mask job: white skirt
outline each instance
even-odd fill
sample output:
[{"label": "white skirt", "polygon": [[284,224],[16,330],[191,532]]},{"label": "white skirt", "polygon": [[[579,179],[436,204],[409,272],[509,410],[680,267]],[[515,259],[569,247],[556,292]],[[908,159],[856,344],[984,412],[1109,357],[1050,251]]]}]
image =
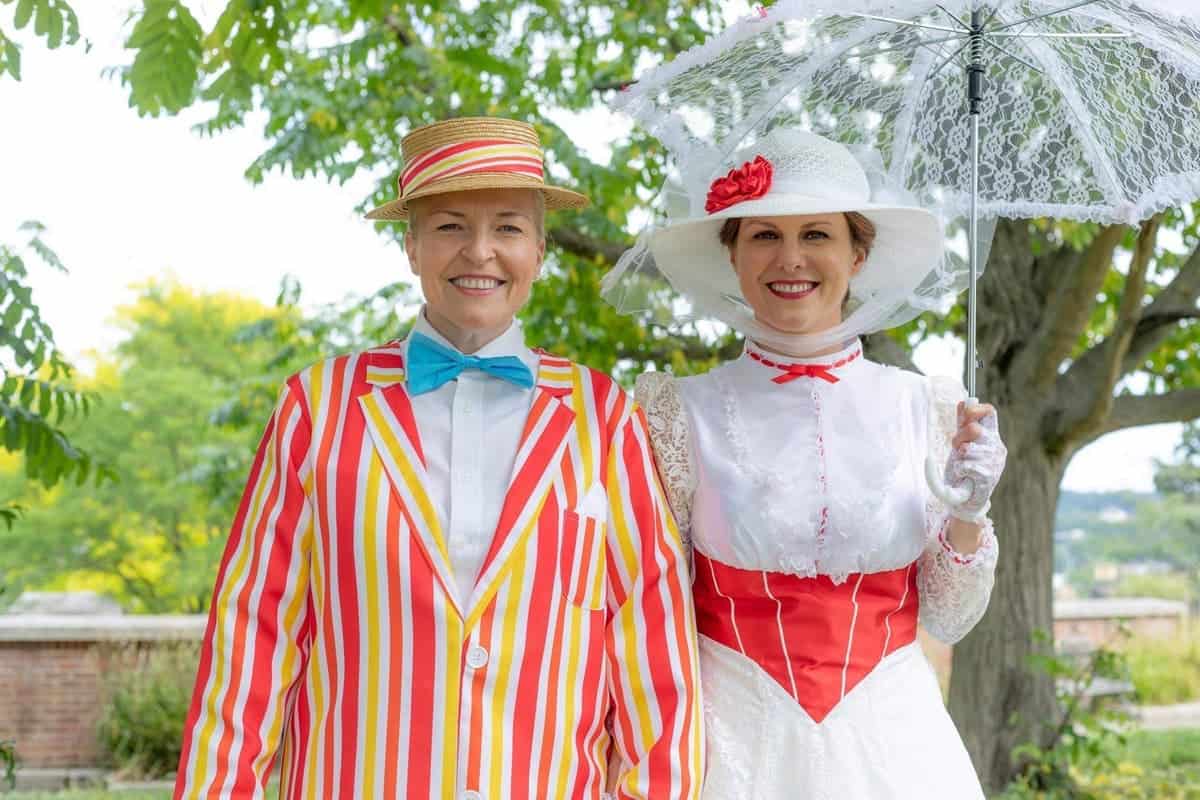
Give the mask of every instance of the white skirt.
[{"label": "white skirt", "polygon": [[707,771],[702,796],[706,800],[982,800],[984,795],[964,746],[944,706],[934,673],[916,642],[889,655],[839,702],[818,725],[790,695],[752,660],[701,635],[700,660],[707,733]]}]

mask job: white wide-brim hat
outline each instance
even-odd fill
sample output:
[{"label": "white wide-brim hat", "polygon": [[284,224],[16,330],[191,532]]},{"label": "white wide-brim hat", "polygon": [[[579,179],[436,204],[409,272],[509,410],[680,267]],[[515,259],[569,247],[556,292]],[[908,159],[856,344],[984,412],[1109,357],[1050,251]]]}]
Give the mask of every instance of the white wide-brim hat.
[{"label": "white wide-brim hat", "polygon": [[746,307],[727,250],[719,241],[719,232],[728,219],[738,218],[859,212],[875,225],[876,237],[866,261],[850,282],[851,301],[863,302],[872,296],[882,299],[912,295],[942,260],[945,250],[943,225],[937,215],[917,205],[889,203],[882,197],[874,197],[865,169],[845,146],[815,134],[797,129],[777,128],[753,145],[740,149],[707,185],[709,190],[702,205],[699,191],[691,192],[691,216],[666,222],[652,233],[648,242],[655,264],[674,287],[704,309],[715,303]]}]

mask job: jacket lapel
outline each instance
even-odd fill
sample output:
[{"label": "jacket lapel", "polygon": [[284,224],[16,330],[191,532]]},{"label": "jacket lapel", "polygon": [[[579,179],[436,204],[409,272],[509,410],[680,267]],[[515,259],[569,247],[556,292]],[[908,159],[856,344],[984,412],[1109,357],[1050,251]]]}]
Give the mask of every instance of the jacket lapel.
[{"label": "jacket lapel", "polygon": [[419,434],[410,399],[404,384],[403,343],[395,342],[368,354],[365,379],[372,389],[359,397],[368,433],[382,461],[390,482],[399,495],[413,529],[417,535],[426,558],[459,616],[464,613],[456,596],[456,586],[445,541],[436,510],[427,489],[428,481]]},{"label": "jacket lapel", "polygon": [[468,608],[467,627],[471,627],[479,618],[511,567],[512,559],[532,531],[555,478],[559,473],[563,450],[574,425],[576,414],[572,409],[571,396],[576,389],[576,368],[567,360],[540,353],[538,381],[532,406],[522,434],[511,478],[491,546],[481,568]]}]

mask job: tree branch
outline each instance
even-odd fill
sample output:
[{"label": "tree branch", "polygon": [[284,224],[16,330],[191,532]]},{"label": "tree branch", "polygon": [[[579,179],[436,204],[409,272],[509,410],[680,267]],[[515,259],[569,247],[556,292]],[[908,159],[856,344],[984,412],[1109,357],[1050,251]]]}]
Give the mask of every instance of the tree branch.
[{"label": "tree branch", "polygon": [[592,91],[598,92],[617,91],[621,90],[631,84],[632,78],[620,79],[598,80],[592,83]]},{"label": "tree branch", "polygon": [[562,226],[553,228],[547,231],[547,240],[571,254],[594,261],[599,258],[610,267],[614,265],[624,251],[629,247],[629,243],[598,239],[575,228]]},{"label": "tree branch", "polygon": [[1168,337],[1179,320],[1200,316],[1200,311],[1197,307],[1197,300],[1200,296],[1200,247],[1196,248],[1168,286],[1161,291],[1142,315],[1143,327],[1140,323],[1126,356],[1123,374],[1138,368]]},{"label": "tree branch", "polygon": [[1068,357],[1090,321],[1093,305],[1112,263],[1113,253],[1126,232],[1124,226],[1110,225],[1102,229],[1070,268],[1071,274],[1062,280],[1046,308],[1039,335],[1035,338],[1043,344],[1031,353],[1032,378],[1035,385],[1042,388],[1052,386],[1057,377],[1060,364]]},{"label": "tree branch", "polygon": [[1090,397],[1091,401],[1076,412],[1065,416],[1061,436],[1069,440],[1084,439],[1104,424],[1110,413],[1114,402],[1113,391],[1123,372],[1123,365],[1140,320],[1142,303],[1145,295],[1146,273],[1154,254],[1161,215],[1155,216],[1141,224],[1112,332],[1095,349],[1101,354],[1089,376],[1088,391],[1076,396]]},{"label": "tree branch", "polygon": [[868,359],[880,363],[891,365],[919,374],[923,374],[913,361],[909,352],[884,332],[866,335],[863,340],[864,354]]},{"label": "tree branch", "polygon": [[628,359],[641,362],[652,362],[658,364],[671,364],[675,353],[681,354],[686,361],[693,362],[713,359],[720,362],[733,360],[740,355],[744,346],[741,338],[734,338],[719,344],[708,342],[693,336],[678,336],[654,343],[639,342],[627,348],[618,346],[616,352],[618,359]]},{"label": "tree branch", "polygon": [[384,19],[384,26],[393,32],[397,39],[403,47],[407,47],[411,46],[413,42],[413,38],[412,34],[407,27],[405,20],[397,14],[387,14]]},{"label": "tree branch", "polygon": [[1145,395],[1123,395],[1115,398],[1112,403],[1112,410],[1100,428],[1090,437],[1089,441],[1107,433],[1128,428],[1147,425],[1189,421],[1200,417],[1200,388],[1179,389],[1165,394]]},{"label": "tree branch", "polygon": [[[1181,267],[1170,283],[1158,294],[1150,305],[1143,309],[1124,357],[1120,374],[1124,375],[1136,370],[1171,334],[1179,321],[1200,317],[1197,301],[1200,296],[1200,247],[1198,247]],[[1076,360],[1065,377],[1064,386],[1073,389],[1094,385],[1093,375],[1103,367],[1106,345],[1102,342],[1089,350]]]}]

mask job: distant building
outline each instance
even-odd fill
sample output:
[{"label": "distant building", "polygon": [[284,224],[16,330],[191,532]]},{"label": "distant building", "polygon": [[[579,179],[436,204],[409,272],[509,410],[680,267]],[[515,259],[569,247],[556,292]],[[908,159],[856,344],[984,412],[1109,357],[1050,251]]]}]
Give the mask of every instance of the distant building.
[{"label": "distant building", "polygon": [[1087,538],[1087,531],[1082,528],[1074,528],[1070,529],[1060,530],[1054,532],[1054,540],[1061,543],[1070,542],[1078,542]]},{"label": "distant building", "polygon": [[1120,566],[1119,572],[1122,577],[1133,576],[1150,576],[1167,575],[1176,571],[1175,566],[1169,562],[1158,560],[1142,560],[1144,561],[1123,562]]},{"label": "distant building", "polygon": [[1090,650],[1113,644],[1120,625],[1124,623],[1134,636],[1163,639],[1186,636],[1188,626],[1187,603],[1155,598],[1103,598],[1096,599],[1056,600],[1053,605],[1054,629],[1055,640],[1062,647],[1073,650]]},{"label": "distant building", "polygon": [[1132,515],[1125,509],[1115,506],[1110,506],[1101,510],[1097,515],[1100,521],[1109,524],[1121,524],[1126,522],[1132,518]]}]

